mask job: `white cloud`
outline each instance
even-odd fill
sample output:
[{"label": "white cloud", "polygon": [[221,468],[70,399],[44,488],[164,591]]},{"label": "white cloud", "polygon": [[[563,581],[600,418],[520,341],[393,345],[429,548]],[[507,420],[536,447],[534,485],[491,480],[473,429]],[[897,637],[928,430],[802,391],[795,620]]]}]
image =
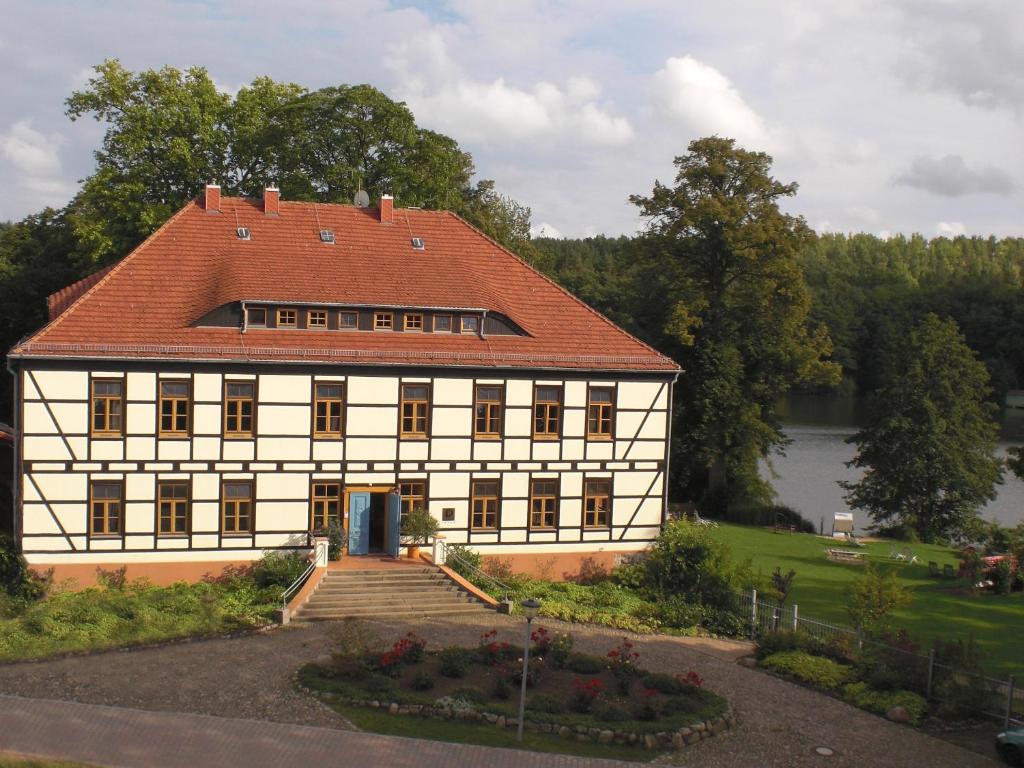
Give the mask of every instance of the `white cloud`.
[{"label": "white cloud", "polygon": [[564,237],[561,231],[546,221],[532,227],[530,233],[533,238],[539,237],[560,239]]},{"label": "white cloud", "polygon": [[58,132],[45,135],[35,130],[30,119],[23,119],[13,124],[7,132],[0,135],[0,153],[20,172],[31,177],[51,176],[59,172],[61,164],[57,153],[66,140]]},{"label": "white cloud", "polygon": [[619,146],[630,142],[635,134],[630,122],[599,101],[601,86],[591,78],[571,76],[562,84],[541,80],[526,88],[511,85],[504,77],[488,80],[471,78],[451,57],[440,33],[434,31],[418,39],[395,46],[389,64],[399,79],[396,95],[408,103],[419,121],[458,137],[460,141],[474,141],[484,143],[529,141],[536,139],[566,140],[594,146]]},{"label": "white cloud", "polygon": [[1014,182],[1006,172],[991,165],[970,167],[960,155],[947,155],[941,158],[934,158],[922,156],[915,157],[911,163],[910,168],[895,179],[896,183],[924,190],[941,196],[954,197],[977,193],[1007,196],[1014,190]]},{"label": "white cloud", "polygon": [[952,222],[940,221],[936,227],[936,234],[940,236],[953,237],[964,235],[966,232],[966,226],[961,222],[954,221]]},{"label": "white cloud", "polygon": [[690,56],[668,58],[663,68],[654,73],[654,97],[657,105],[665,115],[696,135],[716,134],[734,139],[747,149],[760,150],[768,148],[774,144],[764,121],[744,100],[740,93],[724,75],[716,69]]}]

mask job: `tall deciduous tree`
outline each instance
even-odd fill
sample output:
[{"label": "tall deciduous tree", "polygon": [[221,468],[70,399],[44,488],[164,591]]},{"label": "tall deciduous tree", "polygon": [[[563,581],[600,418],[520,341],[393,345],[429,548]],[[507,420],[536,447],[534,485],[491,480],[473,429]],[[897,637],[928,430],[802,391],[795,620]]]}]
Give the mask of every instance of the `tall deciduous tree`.
[{"label": "tall deciduous tree", "polygon": [[840,369],[827,360],[832,344],[823,329],[808,325],[810,299],[796,256],[811,235],[803,220],[780,212],[779,202],[795,193],[797,185],[781,183],[770,176],[771,159],[767,154],[742,150],[730,139],[710,136],[690,143],[687,154],[676,158],[677,174],[673,188],[656,183],[651,195],[630,197],[651,224],[639,241],[635,304],[637,321],[656,331],[660,348],[676,357],[685,371],[676,390],[675,439],[673,462],[675,495],[704,502],[737,505],[765,502],[771,490],[758,474],[758,460],[785,442],[775,411],[776,400],[798,382],[836,383]]},{"label": "tall deciduous tree", "polygon": [[995,497],[995,485],[1002,480],[1002,464],[994,455],[999,430],[993,418],[996,407],[985,399],[989,393],[989,377],[985,367],[967,345],[954,322],[929,314],[918,325],[893,337],[882,355],[882,377],[879,389],[872,396],[865,427],[850,439],[858,448],[851,465],[866,470],[861,481],[841,483],[852,507],[867,511],[878,526],[897,524],[911,527],[927,543],[963,530],[985,502]]}]

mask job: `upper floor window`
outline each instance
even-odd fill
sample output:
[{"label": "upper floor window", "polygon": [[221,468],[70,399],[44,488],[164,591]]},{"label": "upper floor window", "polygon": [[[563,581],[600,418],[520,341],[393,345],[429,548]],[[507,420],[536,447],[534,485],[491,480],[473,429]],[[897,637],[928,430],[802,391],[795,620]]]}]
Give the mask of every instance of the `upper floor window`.
[{"label": "upper floor window", "polygon": [[499,494],[498,489],[499,485],[497,480],[473,480],[471,491],[471,526],[475,529],[494,529],[498,528],[499,512]]},{"label": "upper floor window", "polygon": [[315,387],[314,408],[314,437],[340,437],[342,432],[343,392],[343,385],[339,383],[317,383]]},{"label": "upper floor window", "polygon": [[537,439],[559,439],[560,433],[562,387],[537,385],[535,389],[534,398],[534,419],[533,436]]},{"label": "upper floor window", "polygon": [[450,332],[452,329],[452,316],[445,314],[433,315],[433,332]]},{"label": "upper floor window", "polygon": [[611,439],[614,409],[613,402],[614,390],[610,387],[590,387],[588,393],[588,404],[587,437],[591,439]]},{"label": "upper floor window", "polygon": [[477,333],[479,330],[479,317],[472,315],[463,315],[461,318],[461,325],[460,329],[462,333]]},{"label": "upper floor window", "polygon": [[403,517],[415,509],[420,508],[426,509],[426,485],[425,481],[419,480],[413,481],[406,481],[399,483],[399,491],[401,498],[401,514]]},{"label": "upper floor window", "polygon": [[92,379],[92,400],[91,433],[95,436],[119,436],[123,434],[124,420],[124,382],[120,379]]},{"label": "upper floor window", "polygon": [[394,316],[392,312],[375,312],[373,316],[374,320],[374,330],[393,330],[394,324]]},{"label": "upper floor window", "polygon": [[403,318],[404,320],[404,330],[409,331],[422,331],[424,328],[424,316],[420,313],[406,313]]},{"label": "upper floor window", "polygon": [[179,437],[185,437],[189,434],[190,410],[190,382],[186,380],[165,380],[160,382],[159,399],[159,432],[160,436]]},{"label": "upper floor window", "polygon": [[358,326],[358,313],[353,311],[343,311],[338,314],[339,322],[339,329],[356,329]]},{"label": "upper floor window", "polygon": [[90,534],[96,536],[118,535],[122,534],[123,504],[123,487],[120,481],[96,481],[91,483],[90,490]]},{"label": "upper floor window", "polygon": [[584,512],[584,526],[605,528],[609,527],[609,518],[611,491],[611,481],[607,479],[588,479],[585,483]]},{"label": "upper floor window", "polygon": [[489,439],[497,439],[501,437],[502,429],[502,387],[495,385],[478,385],[476,389],[475,404],[475,419],[474,430],[476,438]]},{"label": "upper floor window", "polygon": [[229,437],[252,437],[254,432],[255,388],[255,383],[251,381],[226,381],[224,387],[224,436]]},{"label": "upper floor window", "polygon": [[266,327],[267,323],[267,309],[264,307],[246,307],[246,325],[252,327]]},{"label": "upper floor window", "polygon": [[173,535],[186,535],[189,531],[189,502],[188,483],[184,481],[159,481],[157,487],[158,523],[158,535],[164,536]]},{"label": "upper floor window", "polygon": [[277,309],[277,327],[284,328],[293,328],[297,327],[297,310],[293,309]]},{"label": "upper floor window", "polygon": [[428,425],[429,390],[428,384],[403,384],[401,388],[401,437],[406,438],[423,438],[427,437]]},{"label": "upper floor window", "polygon": [[307,314],[307,328],[320,328],[325,329],[328,325],[328,314],[326,310],[310,310]]},{"label": "upper floor window", "polygon": [[310,529],[314,531],[327,531],[333,522],[340,526],[342,521],[341,514],[341,484],[337,482],[313,482],[312,486],[310,518]]},{"label": "upper floor window", "polygon": [[535,479],[531,481],[530,496],[530,528],[556,528],[558,496],[558,481],[554,479]]},{"label": "upper floor window", "polygon": [[227,534],[240,533],[251,533],[253,529],[253,506],[252,481],[246,480],[242,481],[225,481],[222,486],[222,532]]}]

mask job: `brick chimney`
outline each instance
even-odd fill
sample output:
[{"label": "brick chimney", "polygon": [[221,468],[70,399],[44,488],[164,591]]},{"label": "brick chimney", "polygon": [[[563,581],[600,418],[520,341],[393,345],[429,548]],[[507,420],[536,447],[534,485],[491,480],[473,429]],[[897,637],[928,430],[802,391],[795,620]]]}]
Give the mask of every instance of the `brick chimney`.
[{"label": "brick chimney", "polygon": [[380,200],[379,208],[380,220],[383,223],[393,223],[393,196],[386,194],[382,194]]},{"label": "brick chimney", "polygon": [[220,185],[214,184],[208,184],[205,186],[204,201],[204,208],[207,213],[220,212],[220,198],[221,190]]},{"label": "brick chimney", "polygon": [[274,186],[267,186],[264,191],[263,201],[264,213],[269,216],[277,216],[279,212],[280,192],[278,188]]}]

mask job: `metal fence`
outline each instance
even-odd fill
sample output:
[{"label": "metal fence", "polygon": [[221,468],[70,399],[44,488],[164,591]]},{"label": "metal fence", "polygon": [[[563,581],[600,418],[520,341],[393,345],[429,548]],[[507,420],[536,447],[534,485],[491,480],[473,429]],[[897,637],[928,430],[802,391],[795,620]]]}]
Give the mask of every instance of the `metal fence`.
[{"label": "metal fence", "polygon": [[856,630],[803,616],[797,604],[779,607],[777,602],[760,598],[756,590],[734,594],[734,609],[748,619],[752,639],[773,631],[795,631],[823,642],[836,644],[861,652],[867,651],[898,659],[902,673],[914,679],[916,691],[938,705],[950,704],[956,696],[962,702],[969,702],[972,713],[1002,721],[1005,727],[1024,724],[1024,686],[1017,686],[1013,675],[1005,679],[995,679],[977,671],[961,669],[937,662],[934,649],[927,654],[922,654],[866,638]]}]

